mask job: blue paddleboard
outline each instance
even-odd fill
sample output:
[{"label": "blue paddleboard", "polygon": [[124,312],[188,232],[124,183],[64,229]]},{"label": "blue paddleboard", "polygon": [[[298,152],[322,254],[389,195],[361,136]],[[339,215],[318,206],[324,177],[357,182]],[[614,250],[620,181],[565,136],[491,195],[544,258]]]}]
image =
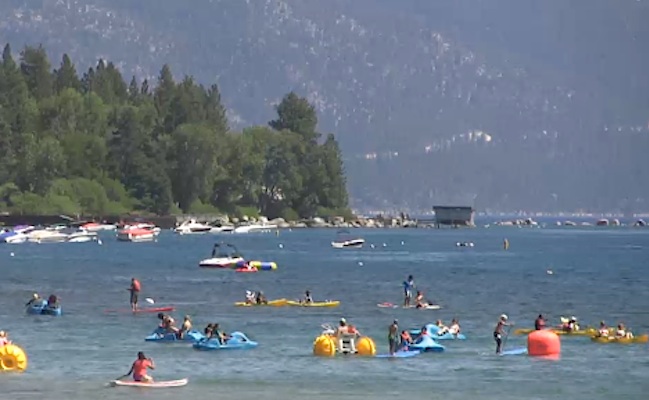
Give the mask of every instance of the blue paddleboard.
[{"label": "blue paddleboard", "polygon": [[521,347],[523,348],[517,348],[501,352],[500,356],[516,355],[520,355],[527,354],[527,348]]},{"label": "blue paddleboard", "polygon": [[421,351],[399,351],[392,355],[388,354],[381,354],[375,356],[378,358],[406,358],[415,356],[421,353],[419,352]]}]

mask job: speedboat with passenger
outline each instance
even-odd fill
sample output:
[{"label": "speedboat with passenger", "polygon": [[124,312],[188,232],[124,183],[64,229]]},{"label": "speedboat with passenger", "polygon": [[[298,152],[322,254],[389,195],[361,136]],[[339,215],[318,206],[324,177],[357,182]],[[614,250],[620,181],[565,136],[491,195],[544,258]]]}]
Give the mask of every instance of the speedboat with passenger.
[{"label": "speedboat with passenger", "polygon": [[211,258],[205,259],[199,262],[199,267],[208,268],[233,268],[245,264],[245,260],[234,245],[226,243],[215,243],[212,251]]}]

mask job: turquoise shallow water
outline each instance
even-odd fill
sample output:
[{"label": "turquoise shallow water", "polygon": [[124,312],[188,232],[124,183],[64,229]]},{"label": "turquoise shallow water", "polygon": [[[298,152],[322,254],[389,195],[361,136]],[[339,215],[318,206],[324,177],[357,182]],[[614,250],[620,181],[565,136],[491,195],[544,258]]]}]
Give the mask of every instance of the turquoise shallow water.
[{"label": "turquoise shallow water", "polygon": [[[357,250],[333,250],[328,243],[336,236],[334,230],[301,230],[273,235],[177,236],[165,231],[157,243],[119,243],[106,234],[102,244],[0,245],[0,327],[28,352],[30,365],[26,374],[0,374],[2,399],[115,399],[127,396],[162,399],[195,396],[224,399],[339,399],[417,397],[438,399],[574,399],[647,398],[649,365],[647,345],[598,345],[585,338],[563,338],[560,361],[544,361],[523,356],[495,357],[491,334],[496,318],[505,311],[518,326],[529,326],[540,311],[557,321],[560,315],[576,315],[585,323],[625,321],[637,334],[649,332],[648,281],[649,229],[551,228],[544,229],[482,228],[469,230],[353,230],[367,240],[367,247]],[[312,356],[312,342],[325,322],[335,323],[342,315],[376,341],[381,353],[387,350],[386,330],[393,318],[398,318],[402,327],[416,327],[440,318],[446,321],[459,316],[467,341],[445,343],[447,352],[400,360],[349,358],[322,359]],[[143,342],[156,325],[155,315],[105,314],[104,309],[128,307],[128,286],[131,275],[141,278],[144,297],[153,297],[159,305],[174,304],[176,320],[189,313],[200,330],[209,322],[219,322],[227,331],[242,330],[261,345],[251,351],[197,352],[188,345],[167,345]],[[186,388],[154,392],[106,387],[106,382],[126,372],[139,349],[154,357],[158,367],[154,375],[158,379],[190,378]],[[249,259],[277,260],[279,271],[247,274],[197,268],[198,261],[208,256],[217,237],[236,245]],[[339,309],[237,308],[232,303],[242,300],[245,290],[263,289],[269,298],[298,298],[307,287],[317,299],[340,299]],[[401,282],[412,273],[419,287],[444,309],[437,311],[379,309],[377,302],[401,302]],[[55,292],[62,298],[63,318],[25,316],[23,304],[35,290],[44,295]],[[509,337],[507,348],[525,346],[525,337]],[[475,248],[455,248],[456,241],[473,241]],[[504,237],[510,239],[510,251],[501,250]]]}]

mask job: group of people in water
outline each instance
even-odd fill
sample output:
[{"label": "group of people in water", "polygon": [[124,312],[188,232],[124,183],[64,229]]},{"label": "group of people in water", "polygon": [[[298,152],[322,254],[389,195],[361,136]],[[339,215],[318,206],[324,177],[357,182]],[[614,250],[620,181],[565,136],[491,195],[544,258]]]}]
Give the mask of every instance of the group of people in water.
[{"label": "group of people in water", "polygon": [[[44,299],[40,297],[41,296],[37,293],[33,293],[32,298],[24,305],[27,307],[44,304],[43,303]],[[51,294],[46,301],[47,301],[47,307],[52,309],[57,308],[61,305],[59,305],[59,299],[57,295]]]},{"label": "group of people in water", "polygon": [[404,294],[404,301],[403,306],[407,308],[411,307],[412,299],[412,295],[415,290],[416,294],[414,300],[414,308],[424,308],[434,304],[426,300],[422,291],[417,290],[413,275],[409,275],[407,279],[403,282]]},{"label": "group of people in water", "polygon": [[[177,339],[181,340],[185,338],[187,333],[193,329],[191,318],[189,315],[185,315],[183,322],[180,327],[180,328],[175,325],[175,321],[171,315],[159,313],[157,318],[161,321],[158,328],[162,330],[162,334],[174,334]],[[206,339],[217,339],[222,346],[230,337],[228,334],[221,330],[218,323],[209,323],[204,329],[204,334]]]},{"label": "group of people in water", "polygon": [[[262,291],[253,291],[247,290],[245,297],[245,304],[256,305],[268,304],[268,300]],[[313,303],[313,299],[309,290],[306,290],[303,298],[298,301],[303,304],[309,304]]]},{"label": "group of people in water", "polygon": [[427,326],[423,326],[420,331],[420,333],[413,338],[408,330],[401,330],[399,335],[399,329],[398,320],[395,319],[388,329],[388,335],[389,351],[390,355],[394,355],[398,351],[407,350],[410,345],[419,342],[420,339],[427,336],[433,339],[437,336],[437,337],[449,334],[456,336],[460,333],[461,330],[458,319],[454,318],[449,326],[446,326],[441,320],[437,320],[435,325],[438,329],[436,333],[432,335],[428,330]]}]

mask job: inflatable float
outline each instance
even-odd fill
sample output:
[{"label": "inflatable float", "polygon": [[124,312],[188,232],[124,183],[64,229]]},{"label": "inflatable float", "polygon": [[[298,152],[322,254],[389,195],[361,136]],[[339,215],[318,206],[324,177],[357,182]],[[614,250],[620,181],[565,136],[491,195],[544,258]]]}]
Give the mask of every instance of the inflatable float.
[{"label": "inflatable float", "polygon": [[[449,332],[443,333],[445,334],[439,335],[438,333],[440,329],[437,325],[433,324],[428,324],[424,326],[427,330],[430,337],[435,340],[466,340],[466,336],[461,333],[454,335]],[[414,329],[409,331],[410,335],[413,336],[419,335],[422,329]]]},{"label": "inflatable float", "polygon": [[649,335],[645,334],[646,335],[641,335],[636,337],[630,338],[625,337],[623,338],[611,336],[605,337],[599,337],[597,336],[591,337],[591,341],[598,343],[607,343],[628,344],[641,343],[645,343],[649,342]]},{"label": "inflatable float", "polygon": [[276,270],[278,265],[274,262],[256,261],[249,261],[248,265],[253,268],[262,271],[269,271]]},{"label": "inflatable float", "polygon": [[288,300],[286,303],[289,306],[312,307],[336,307],[340,305],[340,301],[334,300],[330,300],[319,302],[304,303],[304,302]]},{"label": "inflatable float", "polygon": [[27,369],[28,363],[27,356],[21,347],[13,344],[7,344],[7,345],[0,347],[0,372],[21,372]]},{"label": "inflatable float", "polygon": [[271,300],[266,303],[256,304],[258,303],[236,302],[235,301],[235,306],[246,307],[267,306],[272,306],[277,307],[286,306],[287,304],[287,299],[283,298],[279,299]]},{"label": "inflatable float", "polygon": [[[332,357],[338,354],[343,354],[363,356],[376,356],[376,349],[374,341],[371,338],[363,336],[356,339],[344,338],[342,344],[343,344],[342,349],[338,349],[337,343],[338,341],[336,337],[329,333],[323,333],[314,340],[313,347],[313,354],[322,357]],[[354,340],[355,353],[352,349],[351,340]]]},{"label": "inflatable float", "polygon": [[426,335],[419,338],[412,344],[408,345],[408,350],[414,350],[422,352],[445,352],[445,347],[433,340],[430,336]]},{"label": "inflatable float", "polygon": [[157,328],[153,333],[145,338],[145,341],[150,342],[160,342],[164,343],[177,342],[188,342],[193,343],[205,339],[204,334],[196,330],[191,330],[185,333],[184,337],[181,339],[174,333],[168,332],[162,328]]},{"label": "inflatable float", "polygon": [[204,350],[208,351],[213,350],[248,349],[251,349],[257,347],[258,343],[249,339],[246,335],[241,332],[232,332],[224,344],[221,344],[219,340],[215,338],[208,339],[204,339],[193,344],[193,348],[199,350]]},{"label": "inflatable float", "polygon": [[185,379],[166,381],[142,382],[133,381],[129,381],[115,380],[110,382],[110,386],[117,387],[126,387],[149,388],[168,388],[181,387],[187,385],[189,379],[185,378]]},{"label": "inflatable float", "polygon": [[49,307],[47,300],[42,300],[41,302],[37,302],[30,305],[26,307],[26,313],[30,315],[44,315],[57,316],[61,316],[62,310],[60,306]]}]

